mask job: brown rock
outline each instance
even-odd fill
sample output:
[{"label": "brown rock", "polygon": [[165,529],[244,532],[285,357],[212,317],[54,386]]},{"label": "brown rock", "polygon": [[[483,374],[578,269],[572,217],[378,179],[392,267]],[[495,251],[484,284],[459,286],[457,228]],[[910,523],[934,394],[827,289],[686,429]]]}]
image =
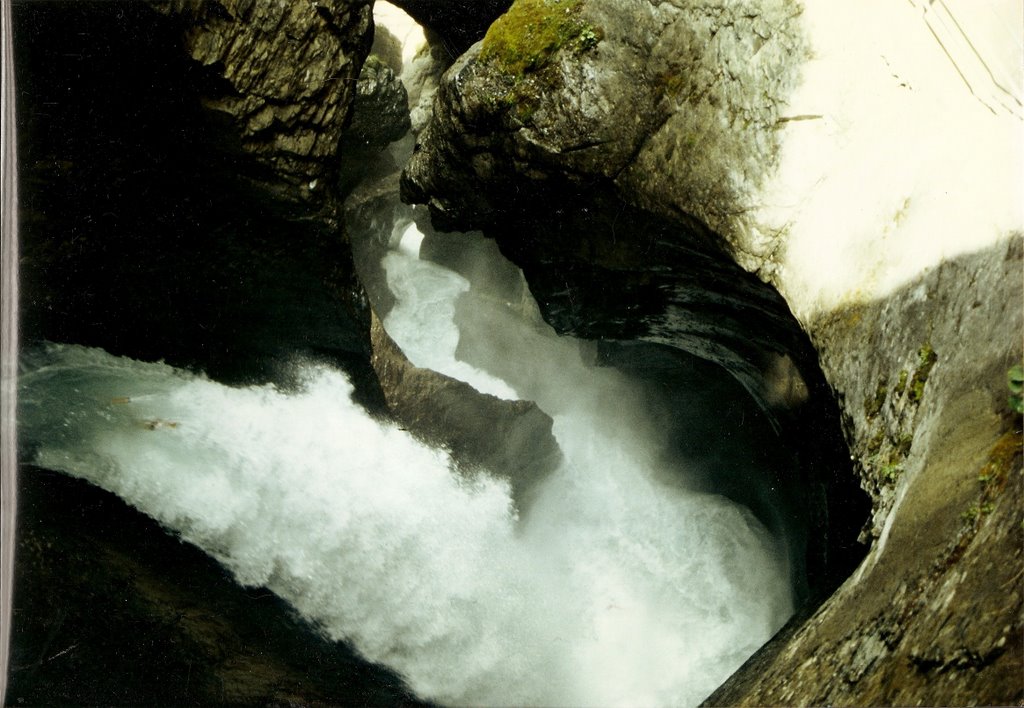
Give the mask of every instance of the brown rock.
[{"label": "brown rock", "polygon": [[561,453],[552,434],[552,419],[530,401],[509,401],[479,392],[470,385],[431,370],[412,365],[384,329],[379,319],[374,315],[371,331],[373,350],[372,362],[380,380],[389,409],[396,419],[419,439],[449,451],[461,470],[469,474],[482,471],[510,481],[514,498],[522,509],[532,486],[554,469],[561,459]]}]

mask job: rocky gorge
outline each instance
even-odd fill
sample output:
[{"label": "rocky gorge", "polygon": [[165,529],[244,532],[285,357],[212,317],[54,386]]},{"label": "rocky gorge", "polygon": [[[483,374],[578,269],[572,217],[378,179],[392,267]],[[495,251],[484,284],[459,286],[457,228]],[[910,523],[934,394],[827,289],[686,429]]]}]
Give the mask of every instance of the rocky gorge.
[{"label": "rocky gorge", "polygon": [[[411,159],[385,149],[411,126],[400,67],[370,55],[374,29],[370,2],[175,2],[15,5],[22,195],[22,321],[27,343],[68,342],[199,371],[228,384],[294,386],[287,364],[299,356],[343,367],[363,408],[448,451],[467,472],[483,467],[510,478],[517,501],[559,462],[552,417],[530,400],[507,401],[410,362],[381,326],[393,304],[378,263],[387,245],[372,235],[398,195],[413,204],[433,260],[457,265],[466,242],[444,232],[482,231],[521,272],[544,321],[559,333],[593,342],[592,361],[630,377],[664,424],[676,455],[703,461],[702,488],[742,503],[785,539],[798,606],[790,622],[706,700],[707,705],[1006,704],[1023,700],[1021,417],[1007,402],[1007,371],[1021,361],[1023,224],[1018,203],[1021,108],[1018,75],[999,73],[1002,43],[973,54],[955,51],[968,37],[991,37],[979,10],[863,9],[886,29],[879,39],[838,42],[836,31],[866,20],[793,1],[517,0],[513,3],[395,2],[428,29],[435,95],[416,131]],[[10,702],[392,704],[418,701],[399,675],[363,661],[271,595],[238,587],[220,567],[103,491],[24,465]],[[479,366],[515,349],[499,334],[461,338],[457,356]],[[137,654],[153,671],[134,681],[109,676],[99,667],[124,665]],[[724,429],[737,451],[719,453],[695,443]],[[455,314],[463,324],[484,318],[485,304]],[[739,470],[757,457],[762,476]]]}]

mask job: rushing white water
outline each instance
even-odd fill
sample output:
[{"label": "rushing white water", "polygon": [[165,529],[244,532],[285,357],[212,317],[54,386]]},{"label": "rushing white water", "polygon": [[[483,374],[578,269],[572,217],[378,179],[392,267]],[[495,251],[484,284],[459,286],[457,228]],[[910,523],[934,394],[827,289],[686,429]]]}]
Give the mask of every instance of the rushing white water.
[{"label": "rushing white water", "polygon": [[423,236],[413,223],[402,234],[398,249],[385,257],[384,264],[388,276],[388,285],[396,299],[396,304],[384,322],[386,329],[416,366],[432,369],[471,384],[479,391],[510,400],[519,398],[518,394],[504,381],[462,361],[457,360],[455,355],[460,335],[454,321],[456,297],[470,289],[469,281],[446,268],[417,258]]},{"label": "rushing white water", "polygon": [[[285,393],[270,387],[231,388],[166,366],[113,357],[98,350],[60,344],[29,353],[23,361],[21,424],[38,464],[87,479],[117,494],[215,557],[247,585],[266,585],[335,638],[348,640],[369,659],[395,668],[419,695],[442,703],[485,705],[689,705],[699,702],[772,633],[791,612],[787,575],[777,544],[749,512],[718,496],[691,493],[657,482],[641,410],[632,404],[614,373],[587,369],[572,343],[543,336],[530,324],[536,338],[504,329],[538,353],[537,363],[514,368],[515,388],[547,398],[566,463],[542,485],[524,518],[517,517],[507,483],[486,477],[467,481],[451,471],[450,460],[393,426],[374,421],[349,398],[353,387],[342,373],[315,366],[301,366],[305,383],[300,393]],[[415,278],[420,262],[409,252],[389,264],[389,279]],[[458,276],[434,265],[431,277],[458,283]],[[465,282],[446,291],[454,298],[467,294]],[[397,307],[389,322],[410,328]],[[550,379],[556,368],[566,377],[564,385]]]}]

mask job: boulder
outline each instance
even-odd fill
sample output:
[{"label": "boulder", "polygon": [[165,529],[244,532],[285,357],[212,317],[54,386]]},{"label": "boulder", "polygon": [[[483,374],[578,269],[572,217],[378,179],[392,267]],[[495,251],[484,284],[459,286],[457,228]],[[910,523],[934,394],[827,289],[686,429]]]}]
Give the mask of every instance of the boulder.
[{"label": "boulder", "polygon": [[25,466],[19,476],[19,522],[10,669],[6,701],[13,705],[97,704],[140,705],[286,704],[331,705],[357,700],[373,705],[419,704],[394,673],[366,663],[345,644],[329,641],[266,588],[240,588],[225,569],[197,548],[184,543],[110,493],[70,476]]},{"label": "boulder", "polygon": [[185,0],[166,0],[153,4],[158,10],[178,19],[184,24],[186,52],[207,71],[208,83],[202,97],[204,106],[229,118],[243,150],[256,158],[256,163],[273,177],[251,175],[287,200],[320,202],[330,196],[330,185],[337,169],[339,141],[348,119],[362,62],[372,42],[371,2],[367,0],[305,0],[293,3],[267,3],[250,0],[215,0],[198,4]]},{"label": "boulder", "polygon": [[342,165],[339,188],[342,195],[346,195],[365,177],[381,167],[378,163],[383,149],[407,133],[411,126],[407,91],[392,69],[375,56],[370,55],[364,64],[357,81],[351,121],[339,140],[339,149],[345,157]]},{"label": "boulder", "polygon": [[[492,26],[486,37],[450,69],[432,121],[407,172],[405,185],[410,199],[430,204],[436,216],[458,228],[481,227],[517,199],[506,190],[525,181],[537,191],[545,189],[548,178],[567,178],[571,187],[609,183],[629,201],[668,216],[696,217],[726,239],[740,253],[748,248],[729,218],[741,207],[740,193],[769,171],[776,157],[778,108],[794,81],[804,43],[794,20],[800,12],[793,2],[752,3],[620,3],[609,0],[563,0],[553,3],[522,1]],[[555,40],[544,39],[543,27]]]}]

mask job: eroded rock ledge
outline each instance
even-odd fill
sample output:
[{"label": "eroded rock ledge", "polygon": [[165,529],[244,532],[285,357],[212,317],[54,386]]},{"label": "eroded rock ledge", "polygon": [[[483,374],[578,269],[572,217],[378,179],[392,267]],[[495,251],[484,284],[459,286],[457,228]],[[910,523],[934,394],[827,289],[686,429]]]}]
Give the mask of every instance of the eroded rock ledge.
[{"label": "eroded rock ledge", "polygon": [[[745,268],[759,267],[774,245],[762,242],[735,217],[748,207],[745,197],[775,165],[780,108],[796,77],[795,69],[805,47],[795,22],[800,10],[793,2],[622,3],[609,0],[551,4],[551,16],[569,11],[578,17],[578,36],[561,51],[551,52],[551,45],[534,44],[515,9],[492,26],[493,34],[458,59],[442,85],[435,113],[406,172],[403,186],[410,200],[429,204],[438,226],[462,230],[486,227],[511,208],[529,201],[541,190],[554,199],[558,190],[605,184],[627,202],[685,222],[695,217],[723,238]],[[512,36],[512,43],[498,43],[500,34]]]},{"label": "eroded rock ledge", "polygon": [[397,420],[419,438],[430,444],[450,451],[453,458],[467,476],[483,473],[509,480],[515,501],[524,502],[532,486],[554,470],[562,456],[552,433],[553,420],[531,401],[507,401],[477,391],[468,384],[428,369],[422,369],[411,364],[375,317],[371,329],[374,352],[372,361],[381,383],[390,410]]}]

